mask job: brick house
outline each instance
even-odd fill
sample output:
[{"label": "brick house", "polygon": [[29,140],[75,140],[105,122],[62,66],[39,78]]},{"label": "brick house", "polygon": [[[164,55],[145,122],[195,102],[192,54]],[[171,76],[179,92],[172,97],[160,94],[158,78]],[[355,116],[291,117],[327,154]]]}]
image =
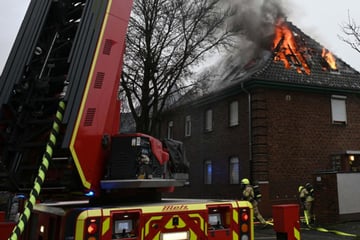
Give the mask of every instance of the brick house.
[{"label": "brick house", "polygon": [[202,91],[194,90],[172,105],[162,116],[161,137],[168,137],[183,141],[190,164],[190,185],[176,189],[172,196],[204,198],[240,198],[240,180],[245,177],[259,182],[263,197],[260,207],[261,212],[267,217],[271,216],[271,206],[275,204],[298,203],[298,186],[307,182],[314,183],[314,174],[321,172],[360,172],[360,74],[340,59],[327,54],[326,49],[291,23],[287,21],[278,26],[271,49],[262,52],[242,66],[236,66],[226,73],[217,77],[215,85],[204,87]]}]

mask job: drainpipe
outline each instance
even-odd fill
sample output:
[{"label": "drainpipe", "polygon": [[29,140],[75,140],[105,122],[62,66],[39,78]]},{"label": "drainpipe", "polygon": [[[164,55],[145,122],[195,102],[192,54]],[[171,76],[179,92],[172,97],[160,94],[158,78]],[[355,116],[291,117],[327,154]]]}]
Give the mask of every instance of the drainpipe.
[{"label": "drainpipe", "polygon": [[244,82],[241,82],[241,87],[242,91],[243,91],[247,94],[248,98],[248,134],[249,132],[248,140],[249,154],[250,172],[250,176],[252,176],[252,167],[253,169],[252,162],[252,127],[251,129],[252,124],[251,120],[252,116],[251,105],[251,94],[244,86]]}]

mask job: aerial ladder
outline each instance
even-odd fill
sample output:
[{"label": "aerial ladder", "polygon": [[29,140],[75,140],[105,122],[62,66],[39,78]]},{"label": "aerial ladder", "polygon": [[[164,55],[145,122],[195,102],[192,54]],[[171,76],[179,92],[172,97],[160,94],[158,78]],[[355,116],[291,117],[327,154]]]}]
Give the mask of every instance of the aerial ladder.
[{"label": "aerial ladder", "polygon": [[[24,239],[86,239],[111,239],[126,238],[128,226],[136,226],[136,239],[148,239],[165,234],[173,237],[173,229],[164,226],[150,231],[149,224],[156,219],[165,219],[173,224],[184,226],[180,233],[192,240],[208,235],[207,222],[210,218],[219,239],[225,239],[242,234],[252,238],[252,219],[251,204],[233,201],[215,203],[211,202],[169,202],[165,204],[161,202],[162,193],[174,191],[174,187],[184,186],[187,182],[188,163],[184,157],[181,143],[169,139],[162,141],[143,133],[120,133],[120,102],[118,97],[128,23],[133,0],[31,0],[0,79],[0,191],[9,201],[0,200],[6,216],[0,218],[9,219],[15,224],[8,239],[17,240],[25,230]],[[240,221],[247,226],[244,233],[240,233]],[[0,237],[10,233],[7,229],[0,233]],[[25,227],[33,214],[31,227]],[[154,208],[144,204],[158,204]],[[227,228],[219,227],[222,221]],[[137,202],[142,205],[129,206]],[[62,206],[60,201],[67,201]],[[129,215],[133,219],[128,222]],[[77,205],[70,208],[69,204]]]},{"label": "aerial ladder", "polygon": [[[38,173],[45,178],[39,181],[43,192],[53,195],[88,193],[100,196],[117,189],[122,189],[122,195],[132,194],[138,197],[153,196],[160,189],[169,191],[175,186],[180,186],[185,183],[172,178],[166,165],[169,159],[169,153],[161,141],[150,136],[138,133],[128,134],[120,134],[120,104],[118,94],[127,27],[132,5],[132,0],[105,0],[100,1],[70,0],[63,1],[45,0],[31,1],[1,77],[0,84],[0,190],[26,194],[32,189]],[[141,196],[143,190],[147,195]]]}]

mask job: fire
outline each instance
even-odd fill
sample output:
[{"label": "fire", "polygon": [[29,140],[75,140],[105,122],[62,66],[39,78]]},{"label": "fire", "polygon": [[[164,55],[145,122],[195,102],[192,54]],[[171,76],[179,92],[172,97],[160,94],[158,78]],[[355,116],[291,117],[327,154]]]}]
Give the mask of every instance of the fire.
[{"label": "fire", "polygon": [[324,48],[322,50],[322,54],[321,54],[322,56],[326,61],[331,69],[335,70],[337,69],[335,57],[333,55],[330,51]]},{"label": "fire", "polygon": [[282,61],[286,68],[295,67],[298,73],[306,72],[305,73],[310,75],[310,69],[305,59],[298,48],[296,44],[295,38],[293,33],[282,19],[279,19],[276,25],[275,32],[275,37],[273,43],[273,49],[276,54],[274,58],[275,61]]}]

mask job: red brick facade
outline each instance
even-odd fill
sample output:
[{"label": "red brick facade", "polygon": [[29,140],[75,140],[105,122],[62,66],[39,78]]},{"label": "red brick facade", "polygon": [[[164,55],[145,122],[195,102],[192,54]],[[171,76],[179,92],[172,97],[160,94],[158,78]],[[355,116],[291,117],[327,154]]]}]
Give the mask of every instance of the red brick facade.
[{"label": "red brick facade", "polygon": [[[187,197],[240,198],[240,184],[229,184],[229,157],[238,156],[240,161],[239,167],[240,179],[244,177],[260,181],[263,199],[260,205],[262,213],[266,216],[271,216],[271,204],[298,203],[297,194],[298,185],[313,181],[313,173],[326,170],[332,170],[331,155],[351,150],[359,150],[360,142],[360,99],[356,94],[336,92],[336,95],[346,96],[346,102],[347,124],[332,124],[331,97],[335,92],[288,88],[271,88],[256,86],[244,91],[240,88],[230,94],[225,92],[220,97],[208,96],[200,102],[194,102],[168,112],[164,116],[161,130],[162,136],[166,136],[167,126],[167,121],[174,121],[174,138],[183,141],[191,165],[190,176],[190,185],[182,189],[177,189],[175,195]],[[236,99],[239,104],[239,126],[229,127],[229,103]],[[213,184],[204,184],[204,160],[211,160],[213,164]],[[204,132],[204,119],[205,109],[213,109],[213,132]],[[190,137],[184,137],[185,115],[190,115],[192,128]],[[251,98],[251,105],[250,110],[248,102]],[[249,137],[251,133],[251,142]]]}]

